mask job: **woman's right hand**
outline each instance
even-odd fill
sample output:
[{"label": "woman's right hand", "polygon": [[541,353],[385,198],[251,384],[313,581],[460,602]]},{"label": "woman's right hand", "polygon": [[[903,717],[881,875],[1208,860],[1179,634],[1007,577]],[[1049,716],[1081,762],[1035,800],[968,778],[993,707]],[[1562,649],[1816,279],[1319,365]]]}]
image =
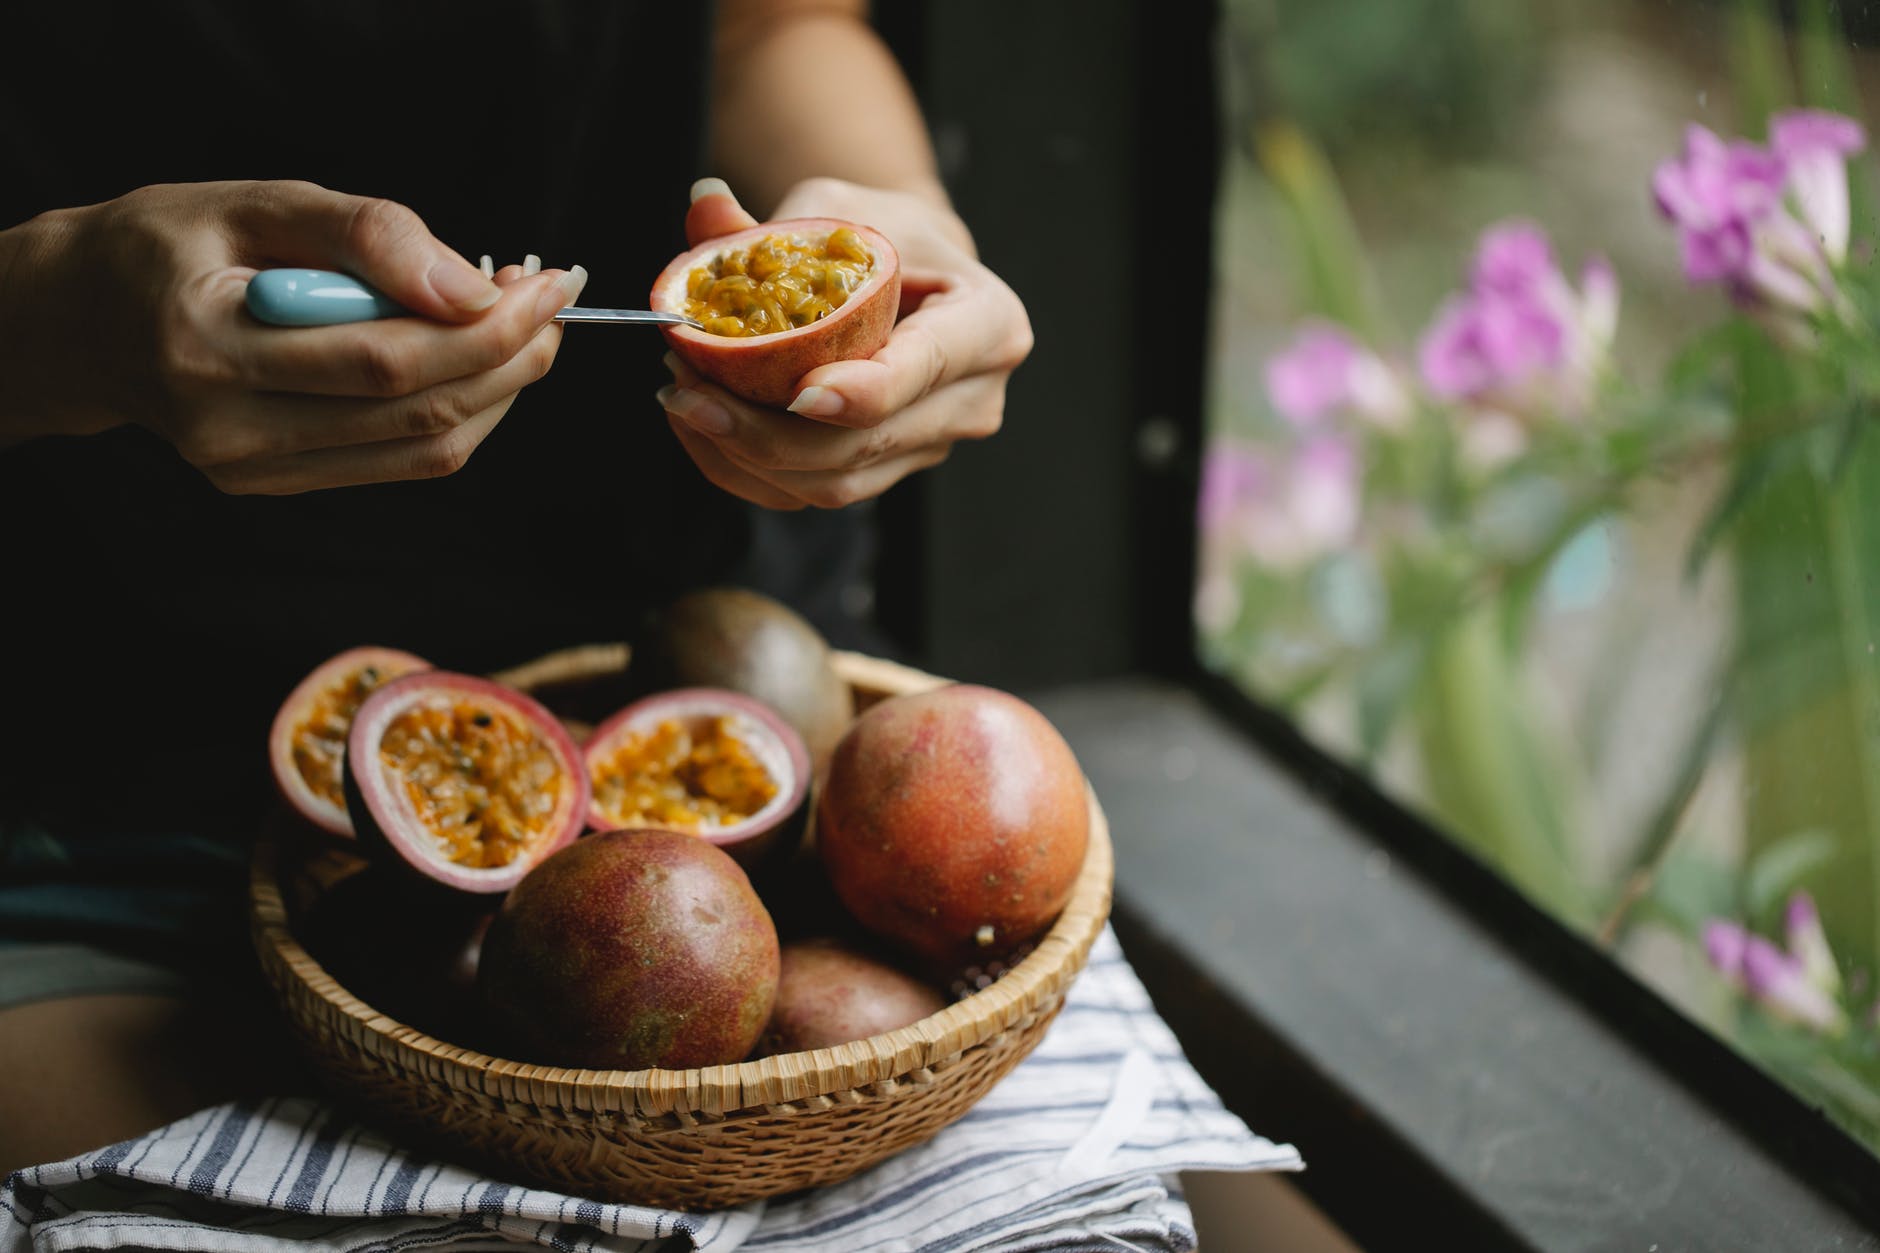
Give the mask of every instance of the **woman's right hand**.
[{"label": "woman's right hand", "polygon": [[[492,280],[434,237],[414,212],[393,202],[345,195],[302,182],[228,182],[151,186],[94,206],[47,213],[0,235],[0,446],[45,434],[88,434],[133,421],[156,431],[227,493],[279,493],[449,474],[462,466],[524,387],[547,373],[561,341],[554,313],[574,300],[587,276],[580,267],[525,275],[512,266]],[[342,270],[368,282],[418,316],[325,327],[283,328],[260,324],[244,308],[246,283],[258,268],[280,265]]]}]

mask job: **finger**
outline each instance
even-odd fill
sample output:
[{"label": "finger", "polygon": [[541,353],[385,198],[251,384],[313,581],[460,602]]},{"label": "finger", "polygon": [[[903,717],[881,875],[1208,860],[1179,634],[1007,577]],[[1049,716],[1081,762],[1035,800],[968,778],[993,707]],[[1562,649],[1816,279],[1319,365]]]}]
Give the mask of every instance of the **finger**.
[{"label": "finger", "polygon": [[500,287],[508,287],[526,275],[523,266],[518,264],[509,264],[498,270],[494,276],[494,280]]},{"label": "finger", "polygon": [[1006,376],[1002,374],[977,375],[943,389],[871,427],[854,428],[804,420],[794,415],[749,404],[700,378],[671,353],[667,355],[677,383],[656,393],[661,406],[743,464],[764,470],[803,471],[851,470],[928,445],[989,437],[1002,423]]},{"label": "finger", "polygon": [[418,316],[456,323],[471,320],[497,303],[500,290],[469,261],[434,237],[415,211],[390,200],[348,195],[297,180],[250,183],[232,207],[228,218],[237,235],[232,242],[252,263],[337,268],[365,281]]},{"label": "finger", "polygon": [[946,460],[952,450],[949,443],[927,445],[853,469],[809,472],[766,470],[744,464],[721,447],[717,450],[724,456],[731,470],[745,474],[788,499],[814,508],[837,509],[875,498],[911,474],[930,468]]},{"label": "finger", "polygon": [[264,458],[213,467],[204,472],[225,493],[281,495],[363,484],[442,477],[460,470],[513,403],[513,394],[446,434],[327,449],[280,457]]},{"label": "finger", "polygon": [[750,472],[734,465],[707,439],[692,432],[681,422],[669,416],[668,421],[684,449],[709,482],[730,494],[765,508],[783,511],[799,510],[803,507],[802,503],[775,489]]},{"label": "finger", "polygon": [[836,362],[806,373],[788,410],[799,415],[851,426],[869,426],[960,379],[984,373],[1009,374],[1030,352],[1033,337],[1022,305],[1008,287],[986,272],[984,277],[939,291],[895,327],[886,344],[868,360]]},{"label": "finger", "polygon": [[574,301],[587,277],[579,265],[569,272],[549,271],[500,289],[503,298],[482,319],[469,326],[452,326],[410,317],[324,327],[282,328],[256,324],[235,301],[221,311],[228,327],[227,343],[238,381],[253,390],[363,397],[407,397],[430,386],[494,369],[513,358],[560,309]]},{"label": "finger", "polygon": [[278,458],[317,450],[446,434],[509,398],[547,373],[562,341],[562,326],[553,323],[539,331],[524,350],[496,369],[432,387],[411,396],[382,402],[275,393],[237,397],[240,412],[212,411],[190,430],[172,436],[179,450],[192,464],[205,468],[246,461]]},{"label": "finger", "polygon": [[704,178],[694,183],[691,192],[691,205],[685,218],[685,229],[689,245],[695,247],[713,238],[756,225],[758,221],[740,205],[722,179]]}]

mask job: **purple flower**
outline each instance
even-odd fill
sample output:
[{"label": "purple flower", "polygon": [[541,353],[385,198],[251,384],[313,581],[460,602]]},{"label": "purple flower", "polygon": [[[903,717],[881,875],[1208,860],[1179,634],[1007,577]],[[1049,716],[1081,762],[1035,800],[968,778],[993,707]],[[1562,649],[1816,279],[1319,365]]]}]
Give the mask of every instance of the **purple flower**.
[{"label": "purple flower", "polygon": [[1863,128],[1853,119],[1831,112],[1804,110],[1779,114],[1770,120],[1770,146],[1786,167],[1789,186],[1804,223],[1813,231],[1825,255],[1837,265],[1845,259],[1848,242],[1850,215],[1846,160],[1864,149],[1867,140]]},{"label": "purple flower", "polygon": [[1585,266],[1578,293],[1560,270],[1545,232],[1529,222],[1499,222],[1483,233],[1472,267],[1469,290],[1449,299],[1425,333],[1418,348],[1421,377],[1438,399],[1507,415],[1578,414],[1587,408],[1616,330],[1619,286],[1609,265],[1596,257]]},{"label": "purple flower", "polygon": [[1360,469],[1355,449],[1347,438],[1329,434],[1311,435],[1294,449],[1270,452],[1218,440],[1207,452],[1199,501],[1200,525],[1212,551],[1229,548],[1245,553],[1264,566],[1283,572],[1299,569],[1353,542],[1360,518]]},{"label": "purple flower", "polygon": [[1744,954],[1750,937],[1746,929],[1733,922],[1712,919],[1702,927],[1702,942],[1707,958],[1715,969],[1734,982],[1741,979]]},{"label": "purple flower", "polygon": [[1230,527],[1242,502],[1256,497],[1271,477],[1271,468],[1260,454],[1239,444],[1218,440],[1211,443],[1204,459],[1198,501],[1198,524],[1203,536],[1219,536]]},{"label": "purple flower", "polygon": [[1819,1031],[1833,1033],[1846,1028],[1846,1016],[1838,1001],[1809,978],[1804,962],[1761,937],[1752,935],[1748,939],[1742,958],[1742,983],[1749,996],[1771,1016]]},{"label": "purple flower", "polygon": [[1303,429],[1316,426],[1332,415],[1349,411],[1381,427],[1398,428],[1410,415],[1409,399],[1381,359],[1363,347],[1343,329],[1329,324],[1316,324],[1302,328],[1288,348],[1270,359],[1266,367],[1266,388],[1274,408],[1292,424]]},{"label": "purple flower", "polygon": [[1658,211],[1677,227],[1686,279],[1694,283],[1723,282],[1740,301],[1767,309],[1812,313],[1829,301],[1841,302],[1830,267],[1845,259],[1849,227],[1846,158],[1864,146],[1865,134],[1853,119],[1819,111],[1796,111],[1772,119],[1770,148],[1738,139],[1727,143],[1700,125],[1689,127],[1683,154],[1658,166],[1651,184]]},{"label": "purple flower", "polygon": [[1831,995],[1838,995],[1841,989],[1840,973],[1822,926],[1819,913],[1810,895],[1804,891],[1797,891],[1791,895],[1784,912],[1784,931],[1788,949],[1801,963],[1809,981]]},{"label": "purple flower", "polygon": [[1800,892],[1791,897],[1784,916],[1787,950],[1731,921],[1713,918],[1702,926],[1701,941],[1708,962],[1771,1017],[1835,1035],[1847,1028],[1847,1018],[1840,999],[1841,982],[1811,898]]}]

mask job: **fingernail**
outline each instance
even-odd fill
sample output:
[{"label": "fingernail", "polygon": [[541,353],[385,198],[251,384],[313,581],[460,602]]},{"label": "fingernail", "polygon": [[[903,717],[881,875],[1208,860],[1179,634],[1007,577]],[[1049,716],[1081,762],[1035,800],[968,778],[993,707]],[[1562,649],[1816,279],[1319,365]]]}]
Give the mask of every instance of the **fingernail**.
[{"label": "fingernail", "polygon": [[724,436],[732,433],[734,425],[731,415],[718,403],[696,392],[673,385],[666,385],[656,393],[662,408],[676,414],[692,428],[707,436]]},{"label": "fingernail", "polygon": [[788,406],[788,411],[806,416],[829,417],[842,413],[847,404],[841,394],[828,387],[820,386],[811,386],[801,390]]},{"label": "fingernail", "polygon": [[662,362],[681,384],[689,384],[698,380],[697,372],[687,363],[674,352],[668,351],[662,356]]},{"label": "fingernail", "polygon": [[434,292],[455,308],[467,312],[479,312],[487,309],[500,300],[502,292],[491,280],[465,261],[456,258],[437,261],[428,272],[427,279]]},{"label": "fingernail", "polygon": [[484,254],[480,257],[479,268],[485,277],[493,279],[495,271],[492,255]]},{"label": "fingernail", "polygon": [[707,177],[696,180],[690,190],[690,200],[694,203],[705,196],[716,194],[731,195],[731,191],[725,180],[715,177]]},{"label": "fingernail", "polygon": [[561,275],[547,287],[539,298],[535,313],[536,321],[547,322],[555,313],[573,303],[585,286],[588,276],[583,266],[575,266],[569,271]]},{"label": "fingernail", "polygon": [[527,254],[523,263],[523,272],[525,276],[539,273],[542,267],[541,258],[534,254]]}]

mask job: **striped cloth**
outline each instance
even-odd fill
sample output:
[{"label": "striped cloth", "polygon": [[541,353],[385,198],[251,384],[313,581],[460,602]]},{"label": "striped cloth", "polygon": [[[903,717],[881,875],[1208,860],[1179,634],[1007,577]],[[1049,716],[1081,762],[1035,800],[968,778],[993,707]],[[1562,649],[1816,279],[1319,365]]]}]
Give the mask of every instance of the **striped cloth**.
[{"label": "striped cloth", "polygon": [[325,1104],[298,1098],[216,1107],[123,1144],[14,1174],[0,1192],[0,1253],[131,1248],[317,1253],[544,1248],[602,1253],[753,1250],[765,1253],[890,1253],[1083,1249],[1188,1250],[1195,1244],[1190,1215],[1173,1178],[1178,1171],[1298,1170],[1303,1166],[1295,1149],[1258,1138],[1224,1107],[1188,1064],[1107,929],[1041,1046],[965,1116],[936,1137],[839,1185],[706,1215],[606,1203],[514,1185],[407,1154],[374,1132],[344,1122]]}]

